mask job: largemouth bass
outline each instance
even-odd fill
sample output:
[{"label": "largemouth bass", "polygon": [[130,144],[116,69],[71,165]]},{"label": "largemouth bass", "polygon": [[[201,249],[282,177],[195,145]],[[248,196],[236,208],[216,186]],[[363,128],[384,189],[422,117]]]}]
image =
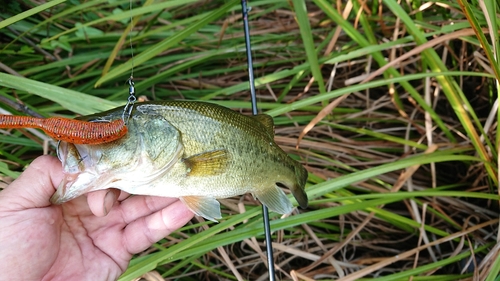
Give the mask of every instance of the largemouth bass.
[{"label": "largemouth bass", "polygon": [[[86,145],[60,142],[58,149],[58,156],[62,163],[65,177],[51,199],[52,203],[61,204],[91,191],[114,188],[136,195],[148,195],[180,198],[195,214],[214,221],[221,218],[220,205],[216,199],[251,193],[272,211],[283,214],[291,212],[293,206],[281,188],[289,188],[301,207],[307,207],[308,199],[304,189],[307,178],[307,172],[303,166],[288,156],[274,141],[273,119],[268,115],[246,116],[221,106],[210,103],[183,101],[136,103],[127,124],[128,132],[123,138],[109,143],[94,145]],[[123,114],[123,106],[112,110],[79,118],[86,121],[105,122],[121,119]]]}]

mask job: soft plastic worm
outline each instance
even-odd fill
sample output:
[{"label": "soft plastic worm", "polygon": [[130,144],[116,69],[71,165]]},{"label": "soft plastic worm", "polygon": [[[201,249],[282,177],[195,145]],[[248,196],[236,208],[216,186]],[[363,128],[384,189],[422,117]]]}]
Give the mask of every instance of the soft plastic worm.
[{"label": "soft plastic worm", "polygon": [[118,139],[124,136],[127,132],[127,127],[122,119],[115,120],[111,122],[91,122],[65,118],[61,117],[39,118],[27,116],[0,115],[0,128],[35,128],[42,129],[48,135],[54,139],[76,144],[100,144],[110,142]]}]

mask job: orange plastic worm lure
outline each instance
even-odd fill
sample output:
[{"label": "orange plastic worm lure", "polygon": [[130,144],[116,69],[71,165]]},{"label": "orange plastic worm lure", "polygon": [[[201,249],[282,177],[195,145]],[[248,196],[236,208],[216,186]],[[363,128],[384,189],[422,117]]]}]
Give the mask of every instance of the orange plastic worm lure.
[{"label": "orange plastic worm lure", "polygon": [[110,142],[118,139],[124,136],[128,132],[126,125],[122,119],[115,120],[111,122],[91,122],[65,118],[61,117],[39,118],[27,116],[0,115],[0,128],[35,128],[42,129],[48,135],[54,139],[76,144],[100,144]]}]

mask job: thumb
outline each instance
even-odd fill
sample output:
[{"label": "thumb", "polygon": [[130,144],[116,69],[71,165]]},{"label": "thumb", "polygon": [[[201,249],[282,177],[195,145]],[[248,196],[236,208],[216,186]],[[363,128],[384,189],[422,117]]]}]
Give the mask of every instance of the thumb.
[{"label": "thumb", "polygon": [[46,207],[50,205],[49,199],[54,193],[57,187],[62,180],[64,175],[63,175],[61,162],[56,158],[52,156],[41,156],[34,160],[28,167],[19,177],[0,193],[0,202],[7,202],[4,204],[0,204],[1,208],[8,208],[11,210],[22,210],[32,208]]}]

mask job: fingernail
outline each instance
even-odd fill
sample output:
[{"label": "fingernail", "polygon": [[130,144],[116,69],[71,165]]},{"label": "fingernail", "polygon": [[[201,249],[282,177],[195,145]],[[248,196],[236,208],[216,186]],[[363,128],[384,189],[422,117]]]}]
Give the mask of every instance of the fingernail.
[{"label": "fingernail", "polygon": [[114,203],[116,200],[116,196],[114,192],[110,190],[110,191],[107,192],[104,198],[103,206],[104,208],[104,215],[106,216],[109,212],[112,207],[113,207]]}]

